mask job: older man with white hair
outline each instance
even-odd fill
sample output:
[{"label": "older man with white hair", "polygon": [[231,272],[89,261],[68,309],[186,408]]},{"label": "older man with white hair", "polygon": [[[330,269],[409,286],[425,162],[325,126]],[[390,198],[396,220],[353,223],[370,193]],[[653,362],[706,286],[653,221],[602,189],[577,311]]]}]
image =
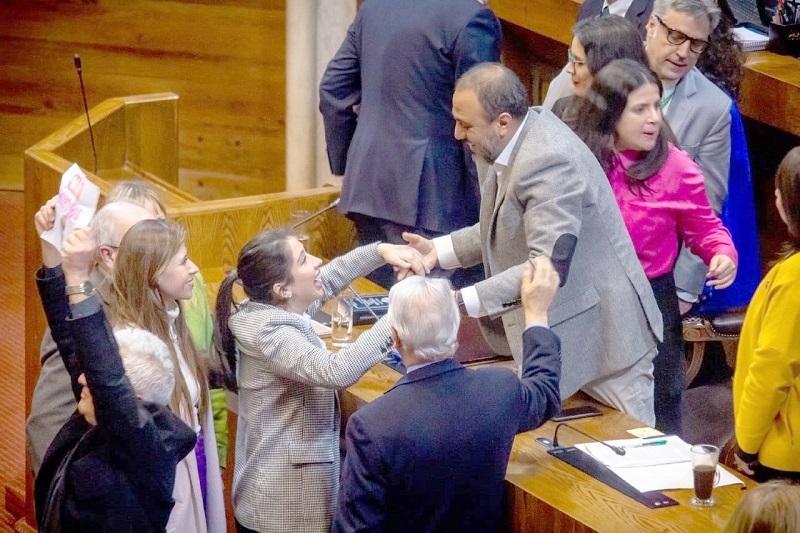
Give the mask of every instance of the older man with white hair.
[{"label": "older man with white hair", "polygon": [[559,410],[560,345],[558,338],[547,326],[547,312],[560,278],[547,257],[539,256],[524,270],[521,290],[527,328],[523,333],[524,354],[521,378],[507,368],[468,369],[452,359],[456,351],[460,315],[448,280],[413,277],[396,284],[390,291],[388,317],[395,346],[408,371],[386,394],[355,412],[347,423],[346,450],[339,501],[331,531],[383,531],[400,523],[405,531],[495,531],[503,519],[504,477],[514,435],[537,427]]}]

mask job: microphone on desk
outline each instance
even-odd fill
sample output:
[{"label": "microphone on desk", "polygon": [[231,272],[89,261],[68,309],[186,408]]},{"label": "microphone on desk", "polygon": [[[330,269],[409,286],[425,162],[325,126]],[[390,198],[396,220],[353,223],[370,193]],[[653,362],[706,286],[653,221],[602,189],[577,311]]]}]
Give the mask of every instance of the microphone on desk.
[{"label": "microphone on desk", "polygon": [[304,224],[325,212],[337,206],[340,201],[338,197],[326,206],[316,211],[302,219],[290,225],[291,228],[294,229]]},{"label": "microphone on desk", "polygon": [[79,79],[84,108],[87,120],[93,156],[94,164],[93,172],[96,176],[98,167],[97,158],[97,152],[94,139],[91,121],[89,115],[89,111],[85,89],[82,74],[82,63],[79,54],[74,54],[74,63]]},{"label": "microphone on desk", "polygon": [[591,439],[592,440],[601,444],[611,449],[616,454],[620,456],[626,455],[626,451],[622,447],[611,445],[567,423],[560,423],[556,426],[552,443],[554,447],[558,447],[558,433],[560,428],[564,426]]}]

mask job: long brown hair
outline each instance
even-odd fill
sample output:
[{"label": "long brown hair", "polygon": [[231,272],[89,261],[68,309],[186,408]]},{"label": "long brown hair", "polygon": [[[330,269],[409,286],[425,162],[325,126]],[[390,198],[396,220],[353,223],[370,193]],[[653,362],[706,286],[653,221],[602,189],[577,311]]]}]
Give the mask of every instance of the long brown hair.
[{"label": "long brown hair", "polygon": [[[565,120],[590,149],[598,160],[606,173],[612,169],[616,161],[617,153],[615,145],[617,125],[626,107],[630,94],[645,84],[655,84],[658,88],[659,96],[662,92],[662,85],[657,76],[647,67],[636,61],[628,59],[621,59],[613,61],[601,69],[595,76],[585,97],[576,99]],[[662,119],[658,138],[655,147],[646,153],[626,170],[626,174],[632,184],[645,182],[662,168],[669,156],[669,142],[675,137],[667,126],[666,121]]]},{"label": "long brown hair", "polygon": [[171,407],[190,427],[194,427],[192,416],[192,403],[175,348],[176,343],[186,363],[199,385],[199,416],[201,423],[208,409],[208,389],[206,371],[191,339],[188,327],[182,314],[174,322],[175,339],[171,337],[166,304],[158,287],[158,279],[186,241],[186,233],[184,228],[173,222],[165,220],[144,220],[131,227],[122,240],[114,268],[112,317],[115,325],[136,326],[151,332],[161,339],[169,347],[175,371],[175,386],[172,396]]}]

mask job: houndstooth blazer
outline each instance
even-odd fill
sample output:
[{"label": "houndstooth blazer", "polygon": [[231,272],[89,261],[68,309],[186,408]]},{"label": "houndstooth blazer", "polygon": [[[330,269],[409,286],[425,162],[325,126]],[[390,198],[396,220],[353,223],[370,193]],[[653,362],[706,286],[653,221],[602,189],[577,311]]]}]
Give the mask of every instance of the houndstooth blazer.
[{"label": "houndstooth blazer", "polygon": [[[305,317],[268,304],[245,301],[230,318],[229,325],[235,337],[238,350],[239,409],[232,497],[235,517],[242,526],[262,532],[325,532],[329,530],[339,488],[339,449],[340,413],[336,390],[351,386],[370,368],[381,360],[391,342],[387,320],[383,318],[348,347],[333,353],[325,348]],[[358,248],[322,267],[324,297],[309,308],[308,314],[313,315],[320,306],[356,278],[367,274],[383,264],[375,243]]]}]

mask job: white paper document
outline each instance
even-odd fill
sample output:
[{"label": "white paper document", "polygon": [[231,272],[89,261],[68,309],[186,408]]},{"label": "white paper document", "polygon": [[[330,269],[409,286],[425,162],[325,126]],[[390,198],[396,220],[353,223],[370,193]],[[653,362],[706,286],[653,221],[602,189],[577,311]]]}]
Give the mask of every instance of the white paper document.
[{"label": "white paper document", "polygon": [[63,174],[56,203],[55,216],[55,224],[53,228],[42,233],[41,238],[52,244],[61,252],[63,242],[73,231],[76,226],[87,226],[95,212],[99,198],[100,191],[96,185],[90,182],[77,164],[75,163]]},{"label": "white paper document", "polygon": [[[606,441],[609,445],[618,446],[625,450],[625,455],[621,456],[600,443],[577,444],[577,448],[590,455],[608,467],[617,475],[641,492],[672,489],[693,489],[693,473],[691,464],[690,445],[676,436],[664,436],[641,439],[631,439]],[[720,486],[743,483],[740,479],[718,465],[720,478],[716,486]]]}]

